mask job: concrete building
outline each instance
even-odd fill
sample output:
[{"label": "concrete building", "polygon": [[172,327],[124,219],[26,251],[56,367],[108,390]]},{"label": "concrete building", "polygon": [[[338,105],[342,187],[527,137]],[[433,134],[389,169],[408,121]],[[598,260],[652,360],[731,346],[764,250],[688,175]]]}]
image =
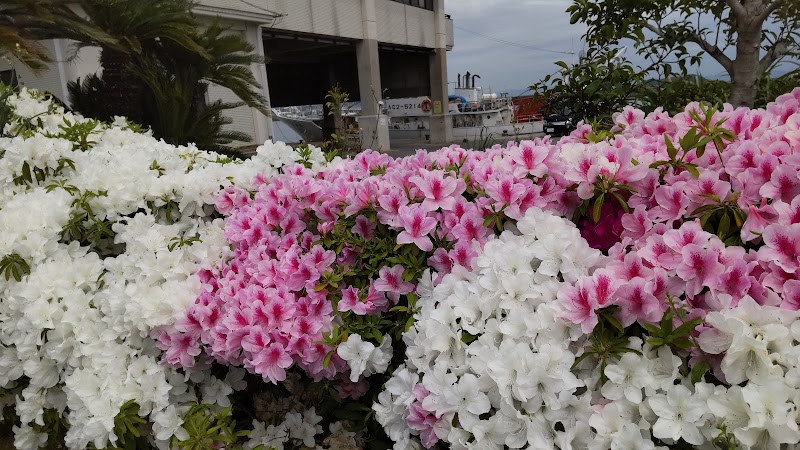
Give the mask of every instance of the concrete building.
[{"label": "concrete building", "polygon": [[[431,122],[431,141],[448,142],[452,135],[452,122],[448,113],[448,95],[446,51],[453,47],[453,22],[444,12],[444,0],[199,0],[194,12],[203,21],[220,20],[234,32],[241,33],[268,60],[267,64],[252,67],[272,107],[318,104],[324,103],[327,91],[336,84],[350,94],[350,101],[361,101],[362,107],[359,119],[363,147],[377,149],[390,149],[387,122],[380,117],[380,106],[384,98],[429,96],[434,104]],[[83,49],[77,61],[67,62],[70,42],[62,40],[44,42],[57,61],[37,76],[16,65],[19,83],[30,87],[47,90],[62,100],[67,101],[67,82],[99,71],[97,49]],[[242,107],[229,112],[234,121],[231,127],[251,135],[255,144],[273,138],[272,120],[252,108]],[[218,86],[210,86],[208,100],[235,100],[230,92]],[[0,76],[12,69],[8,61],[0,61]]]}]

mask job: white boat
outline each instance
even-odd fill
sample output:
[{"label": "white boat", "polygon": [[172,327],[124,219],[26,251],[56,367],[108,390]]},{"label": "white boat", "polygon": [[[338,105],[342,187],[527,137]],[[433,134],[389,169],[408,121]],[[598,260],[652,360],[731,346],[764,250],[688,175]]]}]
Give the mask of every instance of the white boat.
[{"label": "white boat", "polygon": [[[459,82],[454,95],[451,95],[447,106],[453,121],[453,140],[457,142],[497,139],[526,139],[543,132],[543,121],[538,119],[516,117],[512,98],[505,94],[485,93],[481,87],[474,86],[474,75],[471,80],[467,73],[463,87],[459,76]],[[384,100],[385,113],[388,117],[390,139],[430,141],[430,118],[434,110],[433,103],[428,96]],[[304,106],[273,109],[274,116],[291,127],[308,142],[319,142],[323,139],[321,125],[323,111],[321,105]],[[357,118],[360,110],[360,103],[343,104],[343,114]]]}]

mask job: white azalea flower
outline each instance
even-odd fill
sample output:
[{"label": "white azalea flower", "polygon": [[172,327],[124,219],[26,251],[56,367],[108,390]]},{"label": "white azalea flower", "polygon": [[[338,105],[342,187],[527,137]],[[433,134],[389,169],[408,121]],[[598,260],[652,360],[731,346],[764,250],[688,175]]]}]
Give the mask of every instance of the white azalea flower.
[{"label": "white azalea flower", "polygon": [[601,391],[604,396],[612,400],[619,400],[624,396],[627,400],[635,404],[641,403],[643,398],[642,391],[644,387],[652,383],[652,378],[649,373],[647,362],[637,355],[633,353],[624,353],[618,362],[610,364],[606,367],[605,373],[609,380],[603,386]]},{"label": "white azalea flower", "polygon": [[707,410],[706,405],[689,391],[685,386],[677,385],[671,387],[666,394],[657,394],[648,399],[649,406],[659,418],[653,426],[653,436],[662,439],[672,439],[676,441],[682,438],[690,444],[699,445],[703,443],[703,439],[698,427],[702,425],[701,419]]}]

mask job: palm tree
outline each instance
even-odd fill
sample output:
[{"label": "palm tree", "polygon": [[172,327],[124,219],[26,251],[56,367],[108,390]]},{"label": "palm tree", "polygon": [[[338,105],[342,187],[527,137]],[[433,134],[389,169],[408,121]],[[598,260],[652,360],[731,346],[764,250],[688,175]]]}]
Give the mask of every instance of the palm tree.
[{"label": "palm tree", "polygon": [[17,60],[34,72],[41,70],[52,61],[51,55],[39,42],[42,33],[56,24],[64,20],[63,9],[66,7],[61,4],[55,4],[50,0],[4,0],[0,6],[0,56],[9,56]]},{"label": "palm tree", "polygon": [[164,52],[168,46],[196,55],[199,59],[208,59],[208,53],[195,39],[197,24],[191,12],[192,0],[78,0],[74,3],[82,10],[84,17],[72,12],[74,21],[83,20],[89,27],[74,28],[69,26],[58,29],[60,36],[78,41],[78,48],[88,46],[99,46],[101,50],[100,63],[103,70],[102,76],[104,89],[103,96],[107,115],[123,115],[136,122],[142,118],[142,85],[131,70],[136,61]]},{"label": "palm tree", "polygon": [[213,23],[204,30],[196,35],[195,40],[209,54],[211,58],[202,58],[196,54],[177,51],[169,52],[170,58],[164,65],[171,66],[168,70],[179,71],[192,70],[196,76],[203,83],[202,90],[210,83],[216,84],[231,90],[245,105],[259,109],[263,114],[268,114],[267,102],[265,97],[259,92],[261,86],[255,78],[251,69],[251,64],[265,64],[264,58],[254,53],[255,48],[238,33],[228,33],[229,29],[221,26],[217,23]]},{"label": "palm tree", "polygon": [[198,93],[202,86],[197,73],[189,66],[178,67],[173,70],[165,70],[159,61],[140,61],[134,69],[135,74],[143,81],[147,88],[145,97],[146,101],[145,123],[152,128],[155,136],[175,145],[194,143],[200,148],[235,155],[228,144],[235,141],[247,141],[251,137],[241,132],[223,130],[225,126],[231,124],[232,120],[224,116],[224,111],[244,104],[243,102],[227,103],[218,100],[207,105],[197,101]]}]

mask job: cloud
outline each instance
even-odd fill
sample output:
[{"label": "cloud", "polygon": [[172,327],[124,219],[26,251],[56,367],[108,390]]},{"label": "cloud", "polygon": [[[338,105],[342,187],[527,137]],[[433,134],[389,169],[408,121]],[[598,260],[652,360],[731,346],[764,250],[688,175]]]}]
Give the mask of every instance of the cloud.
[{"label": "cloud", "polygon": [[[455,48],[448,53],[448,80],[453,84],[459,73],[463,74],[467,71],[481,75],[480,84],[496,92],[515,91],[526,88],[549,74],[557,71],[556,61],[577,62],[577,56],[584,47],[581,38],[587,28],[581,24],[571,25],[566,10],[573,2],[569,0],[445,0],[445,9],[454,21]],[[726,74],[723,68],[707,54],[699,67],[689,67],[689,73],[699,73],[708,78],[725,78]],[[632,43],[628,42],[625,56],[636,66],[646,66],[645,60],[637,55]],[[787,63],[774,72],[777,76],[796,67],[791,63]],[[714,21],[713,17],[703,17],[701,26],[713,28]],[[524,46],[563,52],[575,52],[574,56],[527,48]],[[692,43],[686,46],[693,53],[699,49]]]},{"label": "cloud", "polygon": [[[560,60],[573,61],[572,55],[556,53],[552,51],[579,53],[582,44],[580,38],[585,28],[581,25],[570,25],[566,8],[571,4],[571,0],[446,0],[445,8],[454,21],[455,47],[448,55],[449,81],[454,82],[457,74],[468,72],[481,74],[481,84],[485,87],[490,87],[496,92],[527,87],[556,69],[554,62]],[[507,41],[520,46],[512,45],[498,40]]]}]

